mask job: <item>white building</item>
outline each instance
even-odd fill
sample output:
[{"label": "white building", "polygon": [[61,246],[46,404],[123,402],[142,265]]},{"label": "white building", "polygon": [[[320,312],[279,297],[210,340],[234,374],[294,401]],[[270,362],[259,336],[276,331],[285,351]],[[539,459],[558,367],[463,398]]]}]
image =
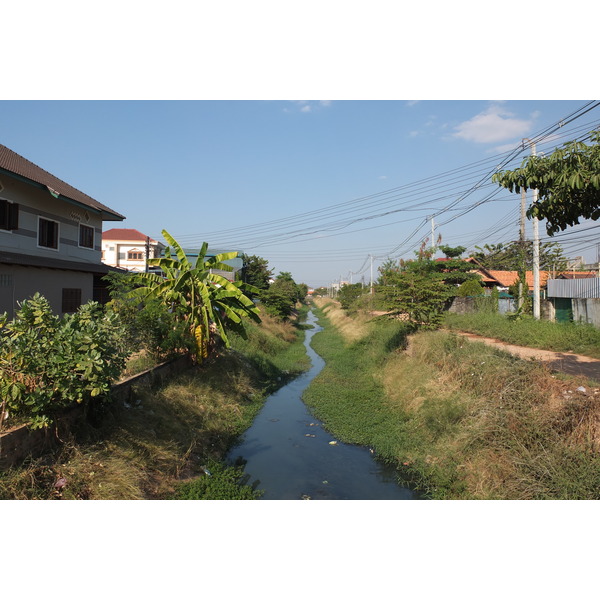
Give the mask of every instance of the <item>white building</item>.
[{"label": "white building", "polygon": [[146,270],[146,258],[159,258],[166,246],[135,229],[114,228],[102,233],[102,261],[107,265],[131,271],[142,272]]}]

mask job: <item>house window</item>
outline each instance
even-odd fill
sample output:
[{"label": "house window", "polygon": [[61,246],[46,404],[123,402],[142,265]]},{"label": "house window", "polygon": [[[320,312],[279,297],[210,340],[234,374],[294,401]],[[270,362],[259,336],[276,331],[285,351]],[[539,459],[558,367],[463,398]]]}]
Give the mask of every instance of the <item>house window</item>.
[{"label": "house window", "polygon": [[38,246],[54,249],[58,249],[58,238],[59,226],[58,222],[45,219],[40,217],[38,227]]},{"label": "house window", "polygon": [[17,204],[4,200],[0,199],[0,229],[9,231],[18,229],[18,222],[19,208]]},{"label": "house window", "polygon": [[143,260],[143,252],[137,250],[133,250],[129,252],[127,256],[128,260]]},{"label": "house window", "polygon": [[81,305],[81,298],[82,290],[78,288],[62,288],[62,313],[71,313],[76,312]]},{"label": "house window", "polygon": [[13,275],[9,274],[0,274],[0,287],[12,287],[13,285]]},{"label": "house window", "polygon": [[79,246],[81,247],[93,249],[94,245],[94,228],[86,225],[80,224],[79,227]]}]

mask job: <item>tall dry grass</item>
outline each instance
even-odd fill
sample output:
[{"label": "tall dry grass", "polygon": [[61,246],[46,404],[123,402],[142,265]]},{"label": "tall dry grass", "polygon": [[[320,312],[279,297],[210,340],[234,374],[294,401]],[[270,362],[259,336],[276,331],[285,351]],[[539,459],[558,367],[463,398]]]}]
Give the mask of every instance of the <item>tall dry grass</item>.
[{"label": "tall dry grass", "polygon": [[325,298],[318,297],[314,299],[314,303],[332,323],[348,343],[352,343],[365,337],[369,332],[369,321],[373,318],[364,312],[360,312],[351,317],[342,309],[339,303],[334,300]]}]

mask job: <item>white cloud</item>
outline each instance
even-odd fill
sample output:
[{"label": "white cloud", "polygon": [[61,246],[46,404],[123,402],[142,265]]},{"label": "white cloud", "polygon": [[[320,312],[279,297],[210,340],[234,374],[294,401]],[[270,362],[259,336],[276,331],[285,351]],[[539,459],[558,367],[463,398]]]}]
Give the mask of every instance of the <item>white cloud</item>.
[{"label": "white cloud", "polygon": [[[332,105],[332,101],[328,100],[315,101],[301,100],[290,101],[298,108],[299,112],[308,113],[315,112],[316,109],[324,108],[323,109],[330,107]],[[283,112],[290,113],[295,111],[284,107]]]},{"label": "white cloud", "polygon": [[387,179],[388,178],[387,175],[382,175],[378,177],[378,179],[383,180]]},{"label": "white cloud", "polygon": [[410,107],[414,106],[420,102],[419,100],[411,100],[406,102],[406,106]]},{"label": "white cloud", "polygon": [[408,135],[410,136],[408,137],[417,137],[419,135],[419,131],[413,130],[414,131],[410,131]]},{"label": "white cloud", "polygon": [[494,143],[523,137],[532,127],[534,115],[528,120],[518,119],[514,115],[499,104],[494,103],[486,110],[480,113],[469,120],[462,123],[456,127],[454,137],[478,143]]}]

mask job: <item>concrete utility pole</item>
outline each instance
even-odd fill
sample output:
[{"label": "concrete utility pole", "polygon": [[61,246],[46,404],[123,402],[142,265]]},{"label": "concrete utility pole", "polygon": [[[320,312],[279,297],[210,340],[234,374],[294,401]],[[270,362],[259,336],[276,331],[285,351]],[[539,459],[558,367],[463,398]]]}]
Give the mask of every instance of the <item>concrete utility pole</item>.
[{"label": "concrete utility pole", "polygon": [[[536,320],[539,320],[541,315],[540,304],[540,283],[539,260],[540,241],[539,238],[539,223],[538,219],[534,217],[532,220],[533,230],[533,308],[533,315]],[[534,142],[526,138],[524,141],[528,141],[530,144],[532,156],[536,156],[536,147]],[[535,189],[532,192],[532,205],[535,205],[537,201],[538,191],[539,190]]]},{"label": "concrete utility pole", "polygon": [[[525,254],[525,231],[526,209],[526,191],[523,189],[521,189],[521,208],[520,229],[520,233],[519,237],[520,241],[520,248],[526,273]],[[519,281],[518,288],[518,307],[520,310],[524,302],[523,293],[523,285],[522,281]]]},{"label": "concrete utility pole", "polygon": [[373,257],[372,255],[368,255],[370,256],[370,279],[371,277],[370,286],[370,294],[372,295],[374,294],[373,279]]}]

